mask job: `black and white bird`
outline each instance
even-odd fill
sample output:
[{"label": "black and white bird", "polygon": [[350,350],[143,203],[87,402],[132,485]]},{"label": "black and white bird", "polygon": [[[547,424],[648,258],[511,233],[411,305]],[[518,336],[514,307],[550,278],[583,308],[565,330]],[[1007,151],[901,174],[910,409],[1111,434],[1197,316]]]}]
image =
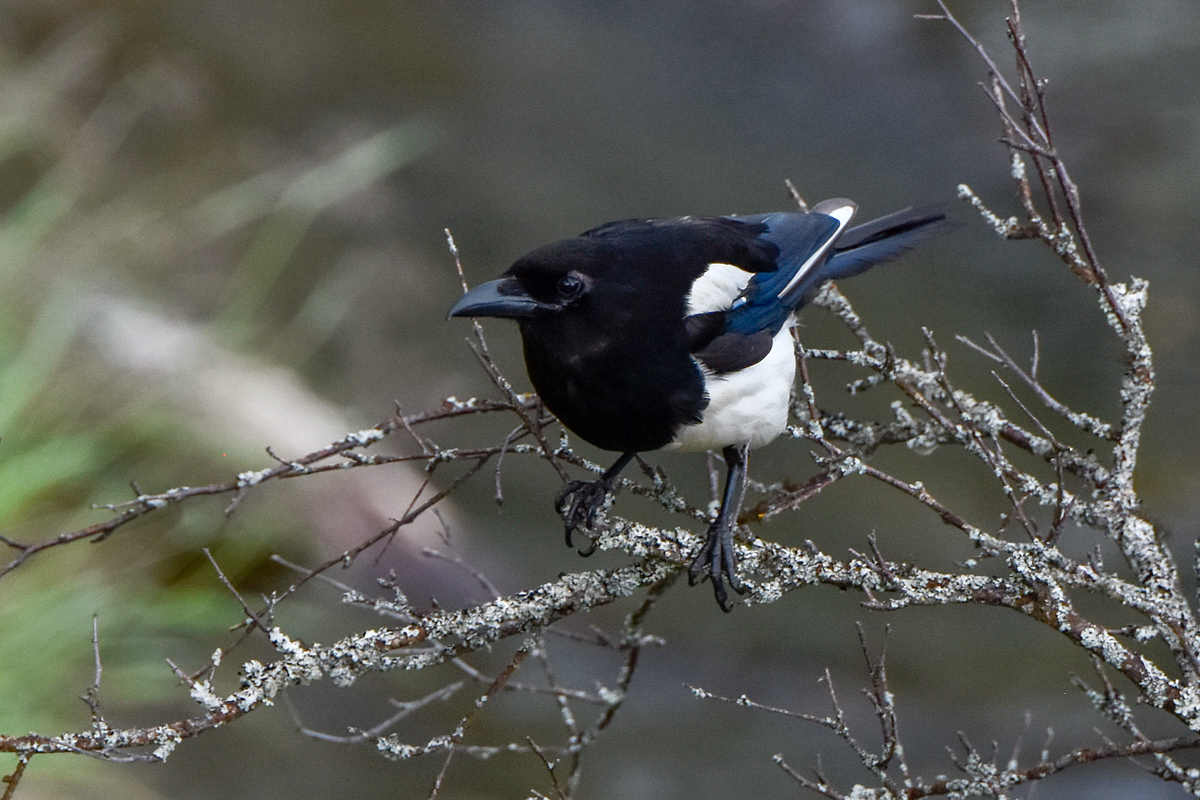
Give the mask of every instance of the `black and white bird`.
[{"label": "black and white bird", "polygon": [[596,447],[622,454],[598,481],[568,483],[556,499],[570,546],[573,530],[592,526],[623,468],[639,453],[664,448],[721,452],[728,467],[720,510],[689,570],[690,582],[709,578],[721,609],[731,610],[725,583],[740,593],[746,590],[738,574],[733,538],[744,492],[747,450],[767,444],[786,428],[796,365],[791,333],[795,313],[826,281],[852,276],[908,250],[939,227],[945,216],[940,210],[906,210],[851,228],[856,204],[833,198],[806,210],[753,215],[617,221],[540,248],[517,260],[499,279],[472,288],[451,307],[448,317],[510,317],[519,325],[529,379],[547,408],[571,431]]}]

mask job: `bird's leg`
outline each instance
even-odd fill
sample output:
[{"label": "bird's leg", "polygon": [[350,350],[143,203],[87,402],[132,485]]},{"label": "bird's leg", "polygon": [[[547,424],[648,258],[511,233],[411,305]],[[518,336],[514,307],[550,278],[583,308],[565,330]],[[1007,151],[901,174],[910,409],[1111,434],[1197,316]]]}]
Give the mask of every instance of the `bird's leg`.
[{"label": "bird's leg", "polygon": [[731,587],[740,594],[745,592],[746,588],[738,576],[733,537],[744,495],[748,445],[726,446],[722,452],[727,465],[727,476],[721,505],[716,518],[709,528],[706,541],[688,569],[689,583],[693,585],[706,578],[712,582],[715,598],[722,610],[728,613],[732,608],[724,584],[726,580]]},{"label": "bird's leg", "polygon": [[[580,527],[590,528],[608,496],[612,490],[620,473],[635,456],[636,452],[625,452],[597,481],[572,481],[566,484],[557,496],[555,502],[555,508],[563,518],[567,546],[573,547],[573,532]],[[582,556],[591,555],[595,549],[595,542],[589,547],[579,551]]]}]

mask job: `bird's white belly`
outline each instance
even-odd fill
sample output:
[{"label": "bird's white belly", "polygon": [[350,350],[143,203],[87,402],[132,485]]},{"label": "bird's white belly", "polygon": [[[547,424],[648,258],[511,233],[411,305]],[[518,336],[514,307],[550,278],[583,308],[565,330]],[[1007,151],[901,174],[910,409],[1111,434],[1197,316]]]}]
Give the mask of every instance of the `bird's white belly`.
[{"label": "bird's white belly", "polygon": [[774,337],[772,348],[763,360],[745,369],[724,375],[705,374],[709,401],[699,424],[685,424],[676,432],[675,439],[667,448],[686,450],[718,450],[726,446],[747,443],[753,448],[765,445],[779,435],[786,427],[796,366],[790,323]]}]

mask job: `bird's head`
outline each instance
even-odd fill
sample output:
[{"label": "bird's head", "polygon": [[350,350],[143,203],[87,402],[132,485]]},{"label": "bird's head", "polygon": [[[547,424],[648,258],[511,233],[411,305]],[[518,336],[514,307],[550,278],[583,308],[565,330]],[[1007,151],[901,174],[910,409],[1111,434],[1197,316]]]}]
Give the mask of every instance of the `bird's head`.
[{"label": "bird's head", "polygon": [[580,309],[592,293],[595,285],[589,258],[580,258],[586,254],[574,251],[569,241],[541,248],[520,259],[498,279],[480,285],[467,292],[449,310],[448,317],[490,317],[511,318],[519,321]]}]

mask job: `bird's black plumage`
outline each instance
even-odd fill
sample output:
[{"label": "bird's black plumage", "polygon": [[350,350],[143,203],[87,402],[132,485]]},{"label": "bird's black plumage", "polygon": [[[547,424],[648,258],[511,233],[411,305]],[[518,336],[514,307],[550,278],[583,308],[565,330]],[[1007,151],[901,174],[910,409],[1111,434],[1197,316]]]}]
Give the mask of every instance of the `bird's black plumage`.
[{"label": "bird's black plumage", "polygon": [[775,437],[784,428],[795,366],[788,329],[795,311],[827,280],[851,276],[908,250],[945,220],[941,211],[907,210],[849,229],[855,206],[848,200],[829,200],[805,212],[613,222],[538,249],[517,260],[502,277],[469,291],[451,309],[449,315],[509,317],[519,324],[529,378],[548,409],[571,431],[597,447],[623,454],[599,481],[569,483],[556,500],[570,543],[572,531],[591,524],[622,469],[636,453],[667,447],[721,450],[729,469],[722,505],[705,544],[689,570],[690,579],[710,578],[720,607],[730,609],[724,582],[741,592],[732,539],[744,487],[746,451]]}]

